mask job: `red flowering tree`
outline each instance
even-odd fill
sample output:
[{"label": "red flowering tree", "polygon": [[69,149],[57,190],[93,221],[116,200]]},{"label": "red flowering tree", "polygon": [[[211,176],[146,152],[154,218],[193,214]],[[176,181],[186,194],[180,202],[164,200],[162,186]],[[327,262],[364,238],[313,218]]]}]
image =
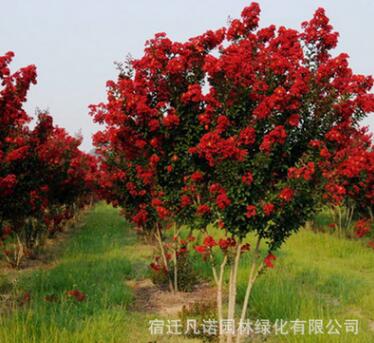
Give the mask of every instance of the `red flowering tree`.
[{"label": "red flowering tree", "polygon": [[[117,82],[108,82],[108,102],[91,108],[96,121],[106,124],[106,129],[96,135],[95,142],[103,158],[102,168],[112,201],[125,207],[134,221],[145,225],[158,223],[164,219],[159,210],[178,224],[189,224],[208,233],[203,243],[195,249],[212,263],[213,274],[218,286],[217,299],[219,320],[223,318],[222,294],[223,274],[226,265],[230,265],[228,319],[235,319],[237,273],[242,254],[247,251],[252,252],[252,264],[248,271],[248,282],[240,319],[245,319],[252,286],[262,270],[274,267],[275,252],[290,235],[298,230],[313,213],[321,202],[327,183],[324,163],[346,147],[364,115],[374,110],[374,97],[369,92],[373,83],[373,78],[354,74],[348,64],[348,57],[345,53],[332,58],[329,51],[336,47],[338,35],[329,23],[323,9],[318,9],[311,21],[303,23],[301,31],[272,26],[258,30],[260,8],[254,3],[243,10],[240,19],[233,20],[228,28],[208,32],[185,43],[172,42],[161,33],[147,44],[144,57],[131,63],[131,68],[120,75]],[[223,228],[224,237],[220,239],[213,238],[208,231],[212,224]],[[251,232],[256,238],[255,247],[250,247],[245,241]],[[218,249],[225,254],[218,267],[216,257]],[[266,243],[266,254],[262,256],[261,249]],[[232,342],[232,335],[228,335],[228,342]],[[108,176],[108,171],[118,177]]]},{"label": "red flowering tree", "polygon": [[[0,135],[0,229],[2,232],[0,244],[9,239],[13,232],[15,226],[20,226],[24,221],[26,215],[24,209],[24,195],[15,190],[22,188],[22,179],[25,172],[24,161],[29,150],[28,139],[28,131],[25,125],[31,119],[23,109],[23,104],[26,100],[27,92],[31,84],[36,83],[36,68],[32,65],[21,69],[15,73],[11,73],[9,65],[14,55],[12,52],[7,52],[4,56],[0,56],[0,77],[1,81],[0,98],[0,124],[1,128]],[[18,265],[21,253],[18,253],[14,255]]]},{"label": "red flowering tree", "polygon": [[85,204],[93,189],[93,179],[96,168],[96,162],[95,158],[79,151],[80,139],[69,136],[66,131],[53,125],[52,119],[49,115],[41,113],[33,131],[29,128],[28,123],[31,119],[23,109],[23,105],[26,100],[27,92],[31,84],[36,82],[36,66],[25,67],[12,74],[8,68],[14,53],[8,53],[0,58],[0,76],[1,80],[0,101],[0,122],[1,126],[0,139],[0,244],[3,248],[4,256],[14,265],[19,266],[23,256],[31,252],[34,247],[38,245],[44,236],[62,228],[63,222],[72,217],[76,209]]},{"label": "red flowering tree", "polygon": [[350,130],[350,135],[347,137],[343,137],[337,132],[332,132],[329,136],[329,140],[336,142],[342,139],[348,139],[332,158],[324,161],[322,166],[323,168],[324,177],[329,180],[325,187],[326,192],[323,196],[331,206],[334,220],[334,225],[340,233],[344,229],[348,230],[352,227],[354,218],[361,218],[356,225],[356,236],[361,237],[369,233],[370,229],[370,222],[374,221],[372,209],[374,202],[374,156],[372,140],[372,136],[367,133],[367,128],[359,130]]},{"label": "red flowering tree", "polygon": [[[103,196],[115,205],[120,205],[127,218],[143,229],[153,232],[160,244],[162,259],[161,267],[157,262],[152,264],[153,269],[163,269],[169,274],[169,260],[173,259],[174,279],[170,289],[178,289],[177,274],[177,255],[183,252],[186,246],[179,238],[180,224],[185,223],[175,216],[180,207],[188,205],[189,198],[180,198],[180,192],[184,185],[184,178],[187,170],[193,171],[192,158],[187,149],[190,145],[197,144],[204,129],[200,124],[198,116],[201,112],[200,102],[202,97],[199,85],[203,80],[205,74],[202,70],[205,57],[209,51],[221,43],[224,37],[224,30],[214,32],[210,31],[201,36],[190,39],[187,43],[174,43],[163,34],[156,35],[154,39],[147,42],[144,56],[140,60],[133,61],[124,68],[116,82],[108,81],[108,103],[90,107],[95,121],[106,124],[107,128],[97,133],[94,138],[98,154],[102,156],[101,167],[101,183]],[[167,246],[172,247],[170,256],[162,243],[164,230],[169,226],[173,227],[173,241]],[[190,97],[195,100],[196,104],[189,102]]]},{"label": "red flowering tree", "polygon": [[62,229],[61,224],[68,219],[72,218],[79,208],[86,204],[90,199],[95,186],[96,158],[83,152],[79,148],[81,141],[81,137],[72,137],[63,129],[53,125],[53,120],[51,116],[40,112],[37,124],[30,135],[30,144],[35,154],[32,158],[33,168],[35,171],[33,179],[44,193],[39,192],[34,194],[31,198],[32,210],[41,215],[40,219],[44,221],[50,234]]},{"label": "red flowering tree", "polygon": [[18,211],[22,211],[22,204],[15,201],[10,201],[14,196],[14,190],[16,186],[20,181],[17,177],[20,161],[22,161],[29,150],[27,132],[25,125],[31,119],[22,108],[23,104],[26,100],[27,91],[32,83],[36,83],[36,68],[32,65],[21,69],[12,75],[9,65],[14,55],[12,52],[7,52],[4,56],[0,56],[0,77],[1,81],[0,100],[0,124],[1,128],[0,135],[0,216],[1,223],[11,213],[18,217]]},{"label": "red flowering tree", "polygon": [[[303,31],[299,32],[282,27],[277,30],[273,26],[256,31],[259,8],[255,3],[242,12],[242,19],[233,21],[227,32],[228,45],[220,50],[219,57],[207,55],[205,67],[210,87],[204,101],[214,109],[209,111],[209,128],[201,138],[199,144],[188,150],[201,159],[200,171],[207,180],[209,198],[195,210],[211,222],[218,218],[240,244],[251,230],[256,233],[257,239],[241,316],[244,320],[252,284],[263,267],[273,267],[274,251],[309,218],[320,201],[320,197],[328,180],[322,172],[326,158],[334,158],[338,152],[348,146],[351,137],[357,130],[359,120],[368,112],[373,110],[373,95],[368,93],[372,86],[372,78],[353,74],[348,65],[347,54],[330,57],[329,50],[336,46],[337,37],[322,9],[317,10],[313,19],[303,24]],[[234,319],[236,278],[241,249],[238,243],[235,258],[231,271],[231,295],[229,299],[229,319]],[[267,257],[262,261],[259,256],[259,246],[264,240],[267,245]]]}]

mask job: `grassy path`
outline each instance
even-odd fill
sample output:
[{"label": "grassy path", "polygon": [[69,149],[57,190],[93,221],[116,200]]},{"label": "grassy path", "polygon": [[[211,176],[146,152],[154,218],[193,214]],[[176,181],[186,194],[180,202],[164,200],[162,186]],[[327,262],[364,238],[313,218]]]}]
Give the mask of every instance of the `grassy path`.
[{"label": "grassy path", "polygon": [[[124,284],[126,279],[142,278],[147,274],[147,259],[151,252],[150,247],[136,243],[136,238],[123,219],[119,216],[118,211],[105,205],[98,205],[86,216],[84,226],[72,235],[61,255],[51,268],[45,268],[29,273],[23,273],[16,285],[16,294],[30,293],[30,304],[19,306],[10,314],[0,317],[0,343],[17,343],[90,342],[147,342],[147,319],[144,315],[128,312],[132,301],[132,290]],[[77,302],[65,293],[76,288],[87,295],[86,301]]]},{"label": "grassy path", "polygon": [[[148,276],[148,265],[152,248],[139,242],[130,228],[113,208],[100,203],[85,218],[83,227],[72,234],[54,263],[49,267],[21,273],[16,284],[13,296],[18,297],[26,292],[30,293],[30,302],[24,305],[15,305],[10,313],[0,315],[0,343],[95,343],[198,342],[178,337],[152,338],[148,332],[148,320],[156,318],[154,314],[146,315],[132,311],[133,291],[126,285],[126,280],[140,280]],[[374,253],[355,242],[336,238],[332,236],[303,231],[290,239],[280,253],[274,270],[270,270],[262,276],[254,289],[250,310],[251,318],[293,320],[328,319],[360,319],[360,336],[280,336],[269,338],[267,342],[322,342],[364,343],[374,342],[374,287]],[[86,301],[77,302],[65,293],[76,288],[87,295]],[[239,274],[239,298],[243,298],[246,263],[251,261],[245,260]],[[194,268],[209,277],[209,270],[196,255]]]}]

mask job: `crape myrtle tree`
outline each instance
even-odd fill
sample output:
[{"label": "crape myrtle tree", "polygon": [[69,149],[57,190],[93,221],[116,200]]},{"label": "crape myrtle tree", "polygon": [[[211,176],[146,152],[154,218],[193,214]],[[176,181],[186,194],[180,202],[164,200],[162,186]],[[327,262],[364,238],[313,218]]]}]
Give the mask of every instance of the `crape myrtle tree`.
[{"label": "crape myrtle tree", "polygon": [[[184,176],[193,171],[188,147],[198,144],[199,140],[205,129],[200,124],[198,116],[205,110],[198,93],[196,102],[190,102],[188,92],[193,92],[190,87],[201,84],[205,75],[203,68],[205,56],[224,39],[224,29],[214,32],[210,31],[185,43],[174,43],[162,33],[146,43],[144,56],[138,60],[131,61],[122,66],[117,82],[108,81],[108,101],[90,108],[95,121],[106,124],[106,129],[97,133],[94,138],[94,143],[101,158],[100,179],[102,195],[109,201],[122,207],[124,215],[140,228],[155,235],[160,246],[161,258],[151,264],[154,269],[164,271],[169,275],[169,260],[173,265],[173,279],[169,282],[171,290],[178,290],[177,254],[185,254],[189,243],[194,239],[191,235],[187,240],[180,239],[179,233],[182,222],[176,215],[180,207],[180,192],[184,185]],[[173,227],[173,241],[163,245],[164,233],[168,227]]]},{"label": "crape myrtle tree", "polygon": [[[230,266],[227,319],[231,320],[236,317],[236,280],[241,257],[244,252],[252,253],[252,263],[248,271],[247,287],[239,318],[245,318],[252,287],[259,274],[266,268],[272,268],[275,257],[274,253],[291,234],[299,229],[322,202],[329,182],[323,168],[327,159],[333,160],[335,155],[349,144],[351,135],[358,130],[359,121],[374,108],[373,95],[369,93],[373,82],[371,77],[353,74],[348,64],[347,54],[331,57],[330,50],[336,47],[338,35],[333,29],[323,9],[318,9],[311,20],[302,24],[302,31],[272,26],[258,30],[260,8],[255,2],[242,11],[241,18],[232,20],[228,28],[208,32],[185,43],[173,43],[163,34],[159,34],[147,44],[144,58],[132,62],[128,72],[121,74],[116,82],[108,82],[108,102],[91,107],[95,120],[106,124],[106,129],[96,135],[95,142],[102,157],[102,172],[108,175],[102,180],[108,180],[107,189],[112,201],[119,203],[136,224],[155,226],[164,219],[160,212],[166,212],[168,220],[200,229],[207,233],[202,244],[195,248],[211,264],[217,286],[218,318],[223,319],[222,293],[224,268]],[[214,238],[208,231],[212,225],[222,228],[221,239]],[[249,234],[256,236],[253,248],[245,242]],[[216,267],[218,251],[222,251],[224,256]],[[233,338],[230,333],[226,338],[230,343]]]},{"label": "crape myrtle tree", "polygon": [[[372,78],[353,74],[348,65],[348,56],[344,53],[333,58],[328,51],[336,46],[338,34],[334,32],[323,9],[318,9],[311,21],[303,23],[301,32],[281,27],[276,30],[274,26],[255,31],[258,22],[259,8],[257,4],[253,4],[242,12],[242,20],[233,20],[227,32],[228,45],[221,49],[218,56],[207,55],[204,67],[208,78],[209,90],[203,101],[212,108],[205,115],[209,127],[196,146],[189,148],[190,153],[198,156],[201,160],[200,170],[209,188],[210,197],[196,209],[210,222],[219,219],[237,242],[235,257],[231,266],[229,290],[228,319],[235,319],[236,287],[237,272],[242,250],[240,245],[251,231],[256,235],[256,243],[252,249],[253,257],[240,319],[245,318],[252,286],[260,272],[266,267],[273,267],[274,251],[313,214],[329,181],[323,171],[323,165],[326,159],[334,159],[336,153],[350,144],[350,137],[358,128],[358,122],[368,112],[373,110],[373,95],[368,93],[372,86]],[[260,247],[262,242],[266,242],[267,252],[265,259],[260,258]],[[210,241],[207,248],[212,249],[215,243]]]},{"label": "crape myrtle tree", "polygon": [[2,223],[7,215],[13,212],[17,216],[22,217],[21,213],[23,205],[12,200],[14,196],[14,187],[18,182],[16,174],[17,162],[23,159],[25,153],[28,149],[28,133],[25,124],[29,122],[30,118],[23,109],[23,104],[26,100],[27,92],[31,84],[36,84],[36,67],[33,65],[23,68],[12,75],[9,65],[14,55],[12,52],[7,52],[4,56],[0,56],[0,78],[1,82],[0,97],[0,126],[1,124],[0,136],[0,219]]},{"label": "crape myrtle tree", "polygon": [[[242,20],[234,20],[227,31],[228,45],[221,49],[218,57],[207,55],[205,67],[210,88],[204,101],[214,109],[206,115],[209,128],[201,138],[199,144],[188,150],[202,159],[200,169],[208,185],[211,197],[197,209],[205,207],[204,214],[209,222],[219,219],[239,244],[252,232],[256,234],[256,243],[253,249],[253,260],[248,277],[248,282],[240,319],[245,319],[249,296],[254,282],[264,267],[272,267],[275,250],[310,217],[321,201],[321,197],[329,180],[323,172],[323,165],[326,159],[334,159],[335,154],[350,144],[350,137],[358,130],[358,122],[368,112],[373,110],[373,95],[368,93],[372,86],[372,78],[353,74],[349,67],[346,53],[332,58],[328,51],[336,46],[338,34],[333,31],[323,9],[318,9],[311,21],[303,23],[301,32],[280,27],[277,31],[273,26],[256,31],[259,12],[258,5],[253,4],[242,12]],[[237,271],[242,249],[238,243],[230,273],[228,319],[234,319]],[[266,242],[267,255],[264,260],[260,259],[259,249],[262,242]]]},{"label": "crape myrtle tree", "polygon": [[[43,113],[39,113],[37,123],[30,136],[31,138],[30,142],[31,148],[35,155],[30,157],[31,161],[29,166],[34,170],[34,175],[33,180],[38,184],[44,185],[45,191],[43,195],[36,194],[35,199],[31,199],[32,207],[36,212],[41,214],[41,219],[47,227],[49,234],[62,230],[62,222],[72,218],[77,214],[79,209],[91,201],[96,181],[96,158],[83,152],[79,149],[82,139],[80,136],[74,137],[70,136],[64,129],[53,124],[53,119],[49,114]],[[45,208],[42,207],[45,202]]]},{"label": "crape myrtle tree", "polygon": [[[0,123],[1,127],[0,134],[0,231],[1,235],[0,244],[4,248],[4,243],[14,232],[14,227],[20,227],[25,223],[27,216],[27,211],[25,208],[25,201],[24,184],[21,180],[27,172],[27,166],[24,165],[25,155],[29,149],[29,132],[26,124],[30,121],[30,117],[26,113],[23,108],[23,104],[26,100],[27,93],[30,85],[36,83],[36,67],[33,65],[23,68],[12,74],[9,68],[9,64],[14,56],[13,52],[9,52],[0,57],[0,77],[1,81],[0,96]],[[17,234],[17,245],[19,248],[14,256],[14,263],[18,265],[23,254],[22,250],[21,240]],[[4,250],[5,256],[8,257],[7,250]]]},{"label": "crape myrtle tree", "polygon": [[53,125],[52,117],[45,113],[39,113],[35,128],[31,129],[28,124],[32,118],[24,111],[23,106],[26,100],[27,92],[31,84],[36,83],[36,68],[32,65],[11,73],[9,66],[14,54],[10,52],[0,57],[0,76],[1,80],[0,97],[0,122],[1,126],[0,137],[0,245],[5,256],[11,264],[18,267],[24,255],[30,255],[46,236],[62,229],[63,223],[74,215],[78,207],[82,206],[88,200],[93,189],[94,174],[96,169],[96,159],[78,150],[82,139],[69,136],[66,131]]},{"label": "crape myrtle tree", "polygon": [[[360,130],[350,130],[349,143],[344,145],[332,158],[328,158],[321,164],[325,178],[329,180],[326,184],[324,197],[330,205],[334,220],[333,225],[340,234],[344,229],[348,230],[352,227],[353,219],[360,218],[356,223],[356,228],[355,235],[360,238],[368,234],[370,230],[370,223],[374,221],[372,209],[374,202],[374,154],[372,140],[372,135],[368,133],[367,128],[363,128]],[[337,132],[330,136],[330,140],[338,140],[342,138]]]}]

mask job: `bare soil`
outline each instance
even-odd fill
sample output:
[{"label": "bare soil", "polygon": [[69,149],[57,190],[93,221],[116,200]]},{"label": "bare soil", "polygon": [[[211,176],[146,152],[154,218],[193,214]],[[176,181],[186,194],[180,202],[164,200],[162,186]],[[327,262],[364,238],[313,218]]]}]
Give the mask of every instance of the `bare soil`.
[{"label": "bare soil", "polygon": [[192,292],[182,292],[172,293],[167,290],[162,290],[149,279],[145,279],[140,281],[127,281],[127,285],[131,287],[134,291],[135,300],[134,303],[134,310],[139,312],[156,313],[163,316],[173,316],[177,315],[182,311],[183,307],[189,307],[193,304],[207,302],[215,302],[216,291],[214,287],[207,283],[200,284],[195,287]]}]

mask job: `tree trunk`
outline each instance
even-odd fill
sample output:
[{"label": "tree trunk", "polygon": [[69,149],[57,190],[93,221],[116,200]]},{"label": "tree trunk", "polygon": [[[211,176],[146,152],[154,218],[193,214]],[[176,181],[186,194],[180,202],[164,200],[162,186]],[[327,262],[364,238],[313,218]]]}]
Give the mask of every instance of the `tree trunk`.
[{"label": "tree trunk", "polygon": [[174,238],[173,236],[174,244],[174,258],[173,256],[174,262],[174,288],[175,292],[178,292],[178,273],[177,256],[178,238],[179,230],[178,233],[176,229],[176,225],[175,222],[173,226],[174,232]]},{"label": "tree trunk", "polygon": [[[241,315],[239,323],[244,321],[246,314],[248,306],[249,299],[252,289],[254,283],[261,268],[262,267],[259,267],[256,272],[257,261],[259,257],[259,251],[261,239],[261,237],[258,237],[253,255],[253,259],[251,269],[249,275],[246,292],[245,297],[243,303]],[[237,334],[236,341],[238,343],[240,342],[241,338],[239,334]]]},{"label": "tree trunk", "polygon": [[368,210],[371,221],[373,221],[374,219],[373,212],[371,208],[372,207],[368,207]]},{"label": "tree trunk", "polygon": [[175,248],[174,250],[174,288],[175,292],[178,292],[178,273],[177,256],[177,252]]},{"label": "tree trunk", "polygon": [[[240,240],[237,244],[237,246],[236,253],[234,263],[231,269],[230,275],[229,296],[228,313],[228,317],[227,319],[232,322],[235,318],[236,295],[237,293],[237,276],[238,268],[240,260],[241,252],[241,242]],[[227,343],[232,343],[233,335],[230,330],[227,335]]]},{"label": "tree trunk", "polygon": [[162,258],[164,263],[165,270],[167,274],[169,284],[169,288],[170,292],[175,292],[174,290],[172,281],[170,277],[169,269],[167,260],[164,248],[162,243],[161,232],[161,231],[158,225],[157,226],[157,230],[155,234],[155,236],[159,244]]},{"label": "tree trunk", "polygon": [[219,342],[222,343],[224,342],[224,336],[220,334],[222,330],[221,325],[223,318],[223,279],[225,266],[227,262],[227,255],[225,255],[224,259],[221,265],[220,266],[220,270],[217,282],[217,310],[218,314],[219,332]]}]

